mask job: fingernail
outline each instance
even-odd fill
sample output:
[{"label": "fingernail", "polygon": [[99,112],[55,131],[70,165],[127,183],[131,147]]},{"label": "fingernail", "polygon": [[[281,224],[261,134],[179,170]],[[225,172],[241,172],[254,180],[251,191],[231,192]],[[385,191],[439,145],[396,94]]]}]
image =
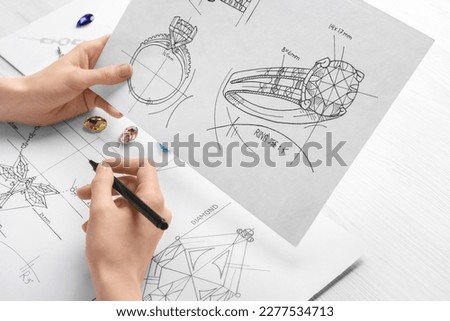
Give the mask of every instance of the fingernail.
[{"label": "fingernail", "polygon": [[110,164],[105,161],[102,161],[100,164],[100,166],[98,166],[98,169],[105,170],[110,170],[111,168]]},{"label": "fingernail", "polygon": [[122,78],[128,78],[130,77],[132,72],[132,68],[131,65],[127,64],[123,64],[119,66],[119,76]]},{"label": "fingernail", "polygon": [[76,193],[77,192],[81,190],[89,187],[89,184],[87,184],[81,187],[76,189]]}]

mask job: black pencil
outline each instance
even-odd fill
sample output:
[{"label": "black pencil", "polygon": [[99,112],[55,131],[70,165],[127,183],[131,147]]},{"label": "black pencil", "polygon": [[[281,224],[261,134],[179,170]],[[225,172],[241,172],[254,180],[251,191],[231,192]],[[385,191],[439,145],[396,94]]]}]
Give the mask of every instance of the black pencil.
[{"label": "black pencil", "polygon": [[[131,204],[134,208],[151,222],[158,228],[162,230],[167,230],[169,226],[165,219],[163,218],[153,210],[146,204],[136,195],[125,186],[118,178],[114,177],[113,189],[115,190]],[[89,159],[89,162],[95,172],[99,164]]]}]

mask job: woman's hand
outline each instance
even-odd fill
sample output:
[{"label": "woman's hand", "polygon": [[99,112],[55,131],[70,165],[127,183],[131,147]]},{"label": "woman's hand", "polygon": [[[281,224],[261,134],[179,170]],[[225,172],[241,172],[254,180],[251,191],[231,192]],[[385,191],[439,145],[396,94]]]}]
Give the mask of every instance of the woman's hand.
[{"label": "woman's hand", "polygon": [[101,53],[108,40],[109,35],[99,39],[82,43],[50,66],[33,75],[19,78],[0,79],[0,93],[4,94],[4,98],[0,98],[0,121],[15,122],[42,126],[52,124],[75,117],[91,110],[96,107],[103,109],[113,117],[119,118],[123,115],[103,99],[88,88],[98,84],[112,85],[125,81],[131,77],[133,68],[129,64],[109,66],[97,69],[93,69],[96,64]]},{"label": "woman's hand", "polygon": [[90,185],[78,189],[78,196],[85,201],[91,199],[90,220],[82,226],[86,233],[86,252],[88,264],[98,300],[142,300],[141,285],[157,245],[164,232],[157,228],[142,215],[135,210],[126,200],[121,197],[113,199],[113,172],[127,174],[119,179],[170,224],[172,213],[165,207],[164,200],[159,185],[156,170],[147,160],[134,159],[123,161],[118,165],[113,161],[105,162],[97,168],[96,176]]}]

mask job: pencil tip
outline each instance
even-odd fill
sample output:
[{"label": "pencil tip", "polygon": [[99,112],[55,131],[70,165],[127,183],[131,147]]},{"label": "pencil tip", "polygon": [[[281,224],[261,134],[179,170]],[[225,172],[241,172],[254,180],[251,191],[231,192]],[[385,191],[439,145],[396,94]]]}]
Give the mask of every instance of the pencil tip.
[{"label": "pencil tip", "polygon": [[89,162],[92,167],[94,171],[96,171],[99,164],[91,160],[89,160]]}]

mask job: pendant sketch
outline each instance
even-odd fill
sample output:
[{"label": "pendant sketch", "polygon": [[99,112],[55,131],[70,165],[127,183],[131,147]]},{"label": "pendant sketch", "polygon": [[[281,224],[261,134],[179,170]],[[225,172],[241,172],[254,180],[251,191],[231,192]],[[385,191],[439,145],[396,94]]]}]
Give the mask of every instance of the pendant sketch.
[{"label": "pendant sketch", "polygon": [[[21,152],[13,166],[9,166],[0,164],[0,176],[5,182],[10,184],[6,192],[0,193],[0,211],[12,197],[17,194],[23,195],[26,203],[33,207],[47,208],[47,204],[46,197],[59,194],[59,192],[52,186],[48,184],[36,183],[36,177],[28,177],[29,168],[28,168],[29,164],[22,154]],[[1,184],[5,187],[8,185]]]},{"label": "pendant sketch", "polygon": [[136,100],[135,104],[131,107],[130,112],[135,108],[137,104],[142,104],[148,107],[148,114],[157,114],[165,111],[189,98],[186,94],[186,92],[195,74],[195,70],[191,71],[191,57],[187,45],[193,41],[198,31],[193,25],[177,16],[176,15],[170,25],[169,30],[169,34],[159,34],[151,37],[143,41],[132,55],[123,52],[131,58],[130,63],[133,67],[133,75],[128,81],[129,94]]},{"label": "pendant sketch", "polygon": [[210,301],[227,301],[241,296],[239,289],[248,246],[254,241],[254,231],[250,229],[238,229],[235,233],[216,235],[207,235],[199,237],[177,237],[173,243],[154,257],[149,268],[144,291],[144,299],[151,301],[166,301],[187,300]]},{"label": "pendant sketch", "polygon": [[[59,136],[60,145],[72,141],[76,137],[83,137],[77,133],[70,134],[71,127],[66,122],[44,128],[36,127],[30,132],[28,127],[24,127],[8,122],[2,130],[9,131],[8,137],[2,146],[6,155],[13,155],[17,152],[17,159],[10,165],[3,159],[0,163],[0,212],[4,216],[15,217],[16,214],[26,215],[36,221],[50,237],[62,241],[65,236],[60,226],[62,220],[69,221],[55,209],[63,203],[67,205],[65,213],[74,215],[75,219],[84,219],[83,212],[88,205],[75,196],[76,189],[74,184],[65,191],[62,182],[67,179],[71,175],[62,175],[57,172],[63,162],[67,162],[68,169],[79,165],[71,161],[80,157],[87,150],[86,146],[74,150],[75,145],[71,144],[43,158],[36,157],[36,152],[42,151],[42,145],[38,135],[40,131],[46,131],[50,134],[54,134],[55,139]],[[55,154],[64,155],[61,159],[55,158]],[[29,229],[39,226],[30,224]],[[9,231],[14,230],[7,226]],[[32,177],[31,172],[36,173]],[[5,238],[7,237],[0,231]]]}]

